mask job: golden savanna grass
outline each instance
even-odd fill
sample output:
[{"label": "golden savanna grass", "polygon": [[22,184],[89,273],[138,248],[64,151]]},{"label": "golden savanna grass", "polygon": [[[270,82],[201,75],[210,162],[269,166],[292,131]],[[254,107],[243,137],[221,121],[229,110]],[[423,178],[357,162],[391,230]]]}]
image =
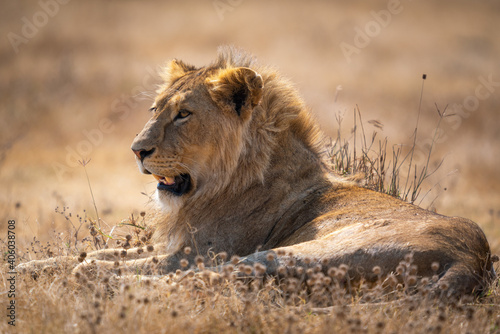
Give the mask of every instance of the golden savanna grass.
[{"label": "golden savanna grass", "polygon": [[[499,119],[500,87],[495,86],[473,111],[457,114],[455,105],[463,104],[484,80],[500,81],[498,22],[499,5],[495,2],[442,1],[434,4],[401,1],[402,11],[348,63],[339,48],[340,42],[354,43],[355,29],[374,19],[370,12],[387,9],[388,2],[243,2],[225,13],[221,21],[211,2],[191,2],[85,1],[60,5],[59,10],[16,54],[6,37],[0,45],[0,90],[2,94],[0,136],[0,245],[6,251],[8,219],[16,220],[17,263],[57,255],[77,255],[102,247],[103,233],[114,237],[109,246],[142,246],[147,253],[152,223],[141,211],[151,212],[150,197],[155,185],[150,177],[139,175],[129,146],[150,115],[146,112],[154,96],[157,66],[174,57],[199,65],[211,62],[219,44],[235,44],[255,54],[262,63],[274,64],[295,83],[326,134],[331,137],[332,167],[348,176],[361,170],[369,187],[381,187],[385,191],[411,200],[414,168],[407,183],[408,160],[398,167],[413,146],[413,133],[419,117],[416,147],[425,154],[415,158],[418,174],[428,164],[428,172],[415,202],[443,214],[467,217],[477,222],[484,230],[495,254],[500,253],[500,182],[498,177]],[[7,317],[0,317],[0,332],[105,333],[121,329],[138,333],[217,332],[289,333],[313,332],[425,333],[429,332],[486,333],[499,331],[500,288],[493,286],[481,300],[466,299],[446,305],[426,298],[424,289],[409,291],[396,287],[395,292],[366,287],[355,292],[335,286],[343,268],[332,269],[331,276],[320,276],[313,267],[303,269],[303,280],[286,279],[279,283],[265,280],[235,281],[229,272],[223,283],[208,282],[201,276],[180,278],[130,277],[119,281],[112,277],[97,281],[68,277],[64,268],[50,275],[18,276],[16,283],[16,328],[7,325]],[[1,5],[0,26],[5,38],[10,31],[20,35],[24,16],[29,20],[42,8],[37,2],[7,2]],[[0,271],[0,305],[6,308],[8,268],[3,262]],[[73,160],[67,165],[68,152],[83,150],[90,137],[94,142],[79,158],[91,161],[84,167]],[[400,184],[391,181],[396,152]],[[428,160],[427,153],[439,122],[440,131]],[[423,72],[428,74],[419,108]],[[67,167],[59,177],[53,163]],[[102,131],[104,119],[112,122]],[[118,257],[118,267],[125,258]]]}]

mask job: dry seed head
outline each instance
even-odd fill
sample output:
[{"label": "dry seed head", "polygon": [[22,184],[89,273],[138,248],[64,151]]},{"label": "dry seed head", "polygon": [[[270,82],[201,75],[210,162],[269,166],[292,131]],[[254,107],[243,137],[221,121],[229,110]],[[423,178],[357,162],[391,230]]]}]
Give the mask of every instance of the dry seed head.
[{"label": "dry seed head", "polygon": [[214,285],[219,284],[222,282],[222,279],[220,275],[212,274],[210,277],[210,284]]},{"label": "dry seed head", "polygon": [[120,264],[119,261],[115,261],[114,264],[115,267],[119,267]]},{"label": "dry seed head", "polygon": [[140,214],[141,217],[143,217],[147,214],[146,213],[145,211],[141,211]]},{"label": "dry seed head", "polygon": [[333,277],[335,277],[337,273],[337,268],[335,267],[330,267],[328,270],[328,276]]},{"label": "dry seed head", "polygon": [[413,260],[413,256],[410,252],[410,254],[406,254],[404,258],[406,263],[408,263],[408,264],[412,262]]},{"label": "dry seed head", "polygon": [[303,263],[307,265],[311,264],[312,260],[310,257],[305,257],[303,261],[305,262]]},{"label": "dry seed head", "polygon": [[219,252],[219,257],[222,261],[226,261],[226,260],[228,256],[229,255],[225,252],[221,252],[220,254]]},{"label": "dry seed head", "polygon": [[180,266],[183,268],[187,267],[189,265],[189,261],[186,259],[181,259],[180,262]]},{"label": "dry seed head", "polygon": [[411,285],[415,285],[417,282],[417,277],[413,275],[412,275],[408,277],[408,284]]},{"label": "dry seed head", "polygon": [[278,273],[283,276],[286,274],[286,269],[285,267],[281,265],[281,266],[278,267]]},{"label": "dry seed head", "polygon": [[202,264],[204,259],[203,258],[202,256],[198,255],[195,257],[195,262],[197,265]]},{"label": "dry seed head", "polygon": [[300,266],[299,266],[295,268],[296,272],[298,275],[302,275],[304,272],[304,268]]},{"label": "dry seed head", "polygon": [[275,257],[275,255],[273,253],[269,252],[266,255],[266,260],[272,262],[270,261],[274,261]]},{"label": "dry seed head", "polygon": [[120,255],[123,259],[124,258],[127,256],[127,251],[126,250],[122,250],[120,253]]},{"label": "dry seed head", "polygon": [[431,269],[435,272],[437,272],[439,268],[440,264],[439,266],[439,262],[433,262],[431,265]]},{"label": "dry seed head", "polygon": [[316,273],[317,273],[321,272],[322,268],[322,265],[321,264],[317,264],[316,266],[315,264],[314,271]]},{"label": "dry seed head", "polygon": [[145,243],[147,240],[148,239],[144,236],[143,236],[140,238],[141,242]]},{"label": "dry seed head", "polygon": [[379,276],[381,274],[381,270],[380,266],[374,266],[372,270],[375,275]]},{"label": "dry seed head", "polygon": [[128,236],[127,234],[125,238],[128,242],[129,241],[132,239],[132,236],[128,234]]},{"label": "dry seed head", "polygon": [[138,248],[137,250],[137,254],[139,254],[139,255],[143,253],[144,252],[143,248]]},{"label": "dry seed head", "polygon": [[152,261],[154,264],[158,264],[159,260],[155,257],[154,258],[153,256]]},{"label": "dry seed head", "polygon": [[187,255],[189,255],[191,253],[192,249],[189,247],[185,247],[184,249],[184,253]]},{"label": "dry seed head", "polygon": [[342,271],[347,272],[349,268],[346,264],[341,264],[339,267],[339,269],[344,270]]},{"label": "dry seed head", "polygon": [[81,252],[80,254],[80,258],[85,259],[87,257],[87,253],[85,252]]},{"label": "dry seed head", "polygon": [[339,279],[340,280],[344,278],[346,273],[343,269],[339,269],[339,271],[338,269],[336,275],[337,279]]},{"label": "dry seed head", "polygon": [[293,258],[289,258],[287,261],[287,266],[290,266],[291,267],[295,266],[296,262],[297,261]]},{"label": "dry seed head", "polygon": [[265,274],[266,272],[266,267],[260,263],[256,263],[255,262],[254,267],[256,274],[261,275]]},{"label": "dry seed head", "polygon": [[404,271],[404,267],[402,265],[398,265],[396,269],[397,274],[402,275]]},{"label": "dry seed head", "polygon": [[417,266],[415,265],[411,265],[409,273],[411,275],[416,275],[418,270]]},{"label": "dry seed head", "polygon": [[147,248],[148,253],[149,252],[153,252],[154,250],[154,246],[152,245],[148,245]]},{"label": "dry seed head", "polygon": [[449,287],[447,283],[445,282],[441,282],[443,283],[439,284],[439,288],[444,291],[448,290]]},{"label": "dry seed head", "polygon": [[243,268],[243,272],[247,275],[251,275],[253,270],[251,266],[249,266],[245,265]]},{"label": "dry seed head", "polygon": [[433,275],[432,277],[432,281],[435,282],[437,282],[439,280],[439,276],[437,275]]},{"label": "dry seed head", "polygon": [[278,256],[283,256],[287,253],[282,249],[278,249],[276,252]]},{"label": "dry seed head", "polygon": [[239,263],[240,259],[238,256],[235,255],[231,257],[231,262],[233,265],[237,265]]}]

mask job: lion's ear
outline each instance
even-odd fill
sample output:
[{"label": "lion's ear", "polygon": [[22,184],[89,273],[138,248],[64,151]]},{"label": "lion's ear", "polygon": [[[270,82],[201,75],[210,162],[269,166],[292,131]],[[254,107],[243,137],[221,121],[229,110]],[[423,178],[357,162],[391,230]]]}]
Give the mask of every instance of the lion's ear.
[{"label": "lion's ear", "polygon": [[221,108],[231,108],[240,116],[244,116],[245,111],[250,111],[261,102],[263,87],[263,79],[258,73],[251,69],[243,67],[231,68],[222,70],[214,76],[207,79],[207,83],[211,97]]},{"label": "lion's ear", "polygon": [[162,69],[161,76],[166,85],[169,86],[181,77],[185,75],[187,72],[195,70],[196,68],[181,61],[176,59],[170,61],[169,64]]}]

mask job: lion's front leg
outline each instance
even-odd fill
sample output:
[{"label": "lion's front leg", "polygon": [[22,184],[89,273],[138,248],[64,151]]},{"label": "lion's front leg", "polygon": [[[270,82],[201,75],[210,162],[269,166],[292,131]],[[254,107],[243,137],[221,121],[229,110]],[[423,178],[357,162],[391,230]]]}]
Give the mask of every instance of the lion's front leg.
[{"label": "lion's front leg", "polygon": [[126,250],[124,249],[107,249],[99,250],[87,253],[83,252],[78,256],[63,256],[40,260],[34,260],[20,264],[16,267],[18,272],[22,274],[29,273],[35,278],[41,275],[45,275],[52,274],[56,272],[62,272],[69,273],[82,263],[82,266],[94,262],[110,263],[113,267],[118,260],[119,263],[124,261],[129,262],[135,260],[153,258],[154,256],[159,257],[163,248],[161,243],[156,245],[150,245],[143,247],[139,247]]},{"label": "lion's front leg", "polygon": [[41,275],[48,275],[52,274],[56,272],[70,272],[74,267],[78,265],[79,261],[79,257],[73,256],[63,256],[59,257],[56,257],[43,260],[34,260],[27,262],[19,264],[16,268],[17,272],[23,274],[31,274],[32,278],[36,278]]},{"label": "lion's front leg", "polygon": [[76,277],[80,277],[82,275],[90,279],[95,279],[107,277],[111,275],[125,276],[132,275],[165,275],[180,268],[180,264],[177,256],[173,255],[158,255],[144,258],[134,259],[126,259],[112,261],[104,260],[89,259],[84,261],[75,267],[72,272]]}]

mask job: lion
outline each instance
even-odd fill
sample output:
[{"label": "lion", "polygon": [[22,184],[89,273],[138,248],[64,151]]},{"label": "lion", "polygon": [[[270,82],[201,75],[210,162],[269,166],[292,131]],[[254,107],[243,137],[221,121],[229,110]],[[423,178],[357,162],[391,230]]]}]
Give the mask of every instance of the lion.
[{"label": "lion", "polygon": [[[132,274],[167,274],[180,269],[182,259],[195,262],[195,256],[225,252],[226,259],[238,254],[240,263],[251,265],[260,264],[269,276],[279,276],[280,268],[287,267],[292,257],[294,265],[306,267],[313,261],[324,269],[344,265],[351,282],[374,281],[377,277],[390,275],[403,276],[399,266],[404,259],[411,261],[411,274],[417,278],[438,277],[432,284],[433,291],[447,290],[459,294],[474,294],[486,289],[495,276],[489,244],[483,232],[477,224],[465,218],[443,216],[382,193],[371,190],[336,175],[325,165],[322,144],[322,134],[292,84],[272,69],[257,64],[253,57],[232,48],[221,48],[215,62],[205,67],[196,67],[174,59],[164,68],[163,81],[151,109],[151,118],[134,140],[131,147],[141,172],[153,176],[157,182],[156,198],[164,214],[158,223],[155,233],[155,254],[128,249],[128,272]],[[116,249],[91,252],[80,265],[74,257],[75,272],[94,266],[94,270],[112,270],[115,264]],[[24,268],[34,267],[28,263]]]}]

